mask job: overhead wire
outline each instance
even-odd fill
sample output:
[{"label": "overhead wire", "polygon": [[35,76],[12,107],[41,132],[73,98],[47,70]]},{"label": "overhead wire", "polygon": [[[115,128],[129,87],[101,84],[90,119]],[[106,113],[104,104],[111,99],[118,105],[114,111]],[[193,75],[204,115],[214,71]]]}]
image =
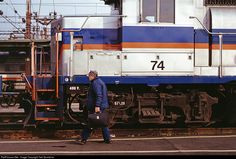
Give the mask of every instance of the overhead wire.
[{"label": "overhead wire", "polygon": [[[0,21],[0,23],[9,23],[5,21],[4,21]],[[21,24],[23,22],[11,22],[14,23]]]},{"label": "overhead wire", "polygon": [[[96,7],[94,6],[103,7],[108,7],[102,3],[55,3],[55,0],[52,1],[54,2],[50,3],[46,3],[48,2],[41,3],[41,6],[47,6],[47,7],[52,6],[54,7],[54,11],[56,6],[71,7],[77,6],[84,7]],[[31,3],[32,6],[36,6],[40,5],[40,1],[39,3]],[[23,5],[24,7],[25,3],[12,3],[15,5]]]},{"label": "overhead wire", "polygon": [[[78,2],[72,3],[55,3],[55,0],[51,0],[53,1],[50,3],[43,3],[42,0],[38,1],[38,3],[31,3],[31,5],[39,5],[38,8],[38,13],[37,17],[39,17],[41,13],[42,6],[53,6],[54,14],[54,18],[56,14],[56,6],[65,6],[63,7],[75,6],[80,5],[80,7],[91,7],[91,5],[95,5],[97,7],[106,7],[102,4],[104,3],[82,3]],[[1,21],[0,22],[1,23],[12,23],[10,24],[19,31],[22,32],[23,28],[23,27],[19,25],[23,23],[21,22],[20,22],[12,20],[12,18],[17,18],[18,16],[21,20],[25,19],[26,16],[21,16],[16,9],[15,6],[20,5],[25,5],[25,3],[20,3],[12,2],[12,0],[8,0],[8,2],[4,1],[7,6],[8,6],[14,11],[15,15],[16,16],[2,16],[7,22]],[[98,5],[101,4],[101,6]],[[1,18],[1,15],[0,17]]]},{"label": "overhead wire", "polygon": [[55,4],[54,0],[53,1],[54,12],[55,14]]},{"label": "overhead wire", "polygon": [[[22,17],[18,12],[14,6],[11,0],[8,1],[12,4],[10,6],[9,3],[8,4],[5,0],[4,2],[5,4],[13,10],[14,10],[14,12],[22,21],[23,18]],[[16,22],[16,16],[14,16],[15,20],[15,22],[10,19],[10,17],[6,16],[4,17],[3,18],[9,22],[10,21],[12,23],[13,23],[17,24],[19,29],[23,30],[21,29],[23,29],[22,26],[18,25],[21,24],[23,23],[20,23]],[[6,19],[7,17],[8,19],[8,20]]]},{"label": "overhead wire", "polygon": [[38,17],[40,14],[42,2],[41,4],[42,1],[40,0],[39,6]]},{"label": "overhead wire", "polygon": [[[20,32],[24,34],[24,33],[21,29],[23,28],[19,28],[13,23],[12,22],[10,19],[3,15],[1,15],[4,19],[8,21],[12,26]],[[30,39],[29,36],[28,38]]]},{"label": "overhead wire", "polygon": [[[11,18],[9,18],[8,16],[3,16],[3,15],[1,15],[6,21],[13,25],[12,26],[13,26],[19,30],[19,29],[23,30],[22,26],[19,25],[19,24],[22,24],[22,23],[15,22],[11,20]],[[16,26],[16,25],[18,25]],[[18,26],[18,27],[17,27]]]},{"label": "overhead wire", "polygon": [[11,0],[9,0],[11,4],[11,6],[6,2],[4,0],[5,4],[6,4],[13,9],[15,14],[17,14],[21,19],[22,17],[18,12],[14,6]]}]

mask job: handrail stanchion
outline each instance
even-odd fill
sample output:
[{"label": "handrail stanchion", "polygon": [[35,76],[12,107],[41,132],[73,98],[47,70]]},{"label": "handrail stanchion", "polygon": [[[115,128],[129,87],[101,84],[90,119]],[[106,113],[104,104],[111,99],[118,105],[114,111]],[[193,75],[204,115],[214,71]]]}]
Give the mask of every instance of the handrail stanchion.
[{"label": "handrail stanchion", "polygon": [[58,58],[59,56],[59,48],[58,37],[58,33],[56,33],[56,98],[59,98],[59,62],[58,64],[59,60]]},{"label": "handrail stanchion", "polygon": [[31,44],[31,69],[32,83],[33,83],[32,86],[32,99],[34,102],[36,98],[35,89],[36,89],[35,86],[36,88],[35,83],[35,45],[33,41]]},{"label": "handrail stanchion", "polygon": [[217,32],[219,33],[214,32],[210,32],[197,17],[191,16],[188,18],[192,19],[196,19],[201,25],[208,34],[213,35],[218,35],[219,37],[219,52],[220,50],[219,54],[220,53],[219,57],[220,55],[220,59],[219,63],[220,61],[219,68],[219,77],[222,78],[223,74],[222,72],[223,70],[222,64],[223,66],[223,59],[222,61],[223,55],[223,35],[236,35],[236,33],[229,32],[227,33]]}]

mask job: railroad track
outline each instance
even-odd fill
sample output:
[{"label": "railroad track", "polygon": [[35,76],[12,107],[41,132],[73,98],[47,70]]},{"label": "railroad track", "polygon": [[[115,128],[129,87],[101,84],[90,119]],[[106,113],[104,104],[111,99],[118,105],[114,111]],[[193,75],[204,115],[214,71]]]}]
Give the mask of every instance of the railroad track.
[{"label": "railroad track", "polygon": [[[206,136],[217,135],[215,136],[222,135],[236,135],[236,128],[232,128],[228,127],[229,128],[162,128],[140,129],[111,129],[111,137],[114,138],[141,138],[146,137],[144,138],[159,137],[171,137],[192,136]],[[50,139],[62,139],[60,140],[69,139],[76,139],[80,137],[81,129],[65,130],[54,130],[50,129],[38,128],[39,129],[27,130],[0,130],[0,139],[21,140],[36,140],[45,138]],[[102,138],[101,130],[97,129],[92,132],[91,137],[92,138]]]},{"label": "railroad track", "polygon": [[22,125],[25,118],[26,118],[26,114],[24,113],[16,113],[8,112],[6,113],[0,113],[0,130],[3,127],[9,127],[16,128],[20,125]]},{"label": "railroad track", "polygon": [[[25,113],[0,113],[0,119],[2,119],[2,122],[0,122],[0,139],[21,140],[33,140],[42,138],[55,139],[75,139],[80,137],[81,127],[79,124],[74,124],[70,123],[64,124],[63,127],[47,124],[49,123],[41,123],[41,125],[37,127],[24,128],[23,124],[23,120],[21,120],[25,118]],[[110,129],[112,137],[116,138],[120,138],[149,137],[168,137],[189,136],[193,136],[216,135],[236,135],[236,126],[228,127],[222,126],[220,125],[212,127],[196,127],[174,128],[167,125],[158,126],[148,125],[126,124],[128,125],[116,125]],[[94,130],[90,137],[95,138],[102,138],[101,130]]]}]

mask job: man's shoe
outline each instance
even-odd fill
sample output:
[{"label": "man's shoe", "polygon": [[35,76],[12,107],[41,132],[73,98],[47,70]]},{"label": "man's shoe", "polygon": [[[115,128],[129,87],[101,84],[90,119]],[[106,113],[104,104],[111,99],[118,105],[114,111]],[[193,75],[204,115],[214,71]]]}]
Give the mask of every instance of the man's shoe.
[{"label": "man's shoe", "polygon": [[81,145],[85,145],[86,144],[86,140],[77,140],[76,142]]},{"label": "man's shoe", "polygon": [[113,143],[112,142],[111,140],[105,140],[104,143],[109,144]]}]

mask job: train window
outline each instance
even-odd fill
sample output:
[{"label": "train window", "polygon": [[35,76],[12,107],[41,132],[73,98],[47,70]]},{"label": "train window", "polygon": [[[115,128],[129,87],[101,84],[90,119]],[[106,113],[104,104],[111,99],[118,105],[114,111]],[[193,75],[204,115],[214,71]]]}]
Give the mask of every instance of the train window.
[{"label": "train window", "polygon": [[160,14],[159,21],[161,22],[174,23],[175,7],[174,0],[160,0]]},{"label": "train window", "polygon": [[25,72],[25,68],[26,64],[25,63],[26,55],[26,51],[16,50],[17,51],[13,50],[15,51],[1,51],[0,54],[0,73],[3,74],[13,74]]},{"label": "train window", "polygon": [[81,50],[82,52],[83,48],[83,36],[74,36],[73,39],[73,49],[76,50]]},{"label": "train window", "polygon": [[143,0],[142,5],[142,18],[143,16],[142,21],[145,22],[156,22],[157,20],[157,0]]},{"label": "train window", "polygon": [[175,9],[175,0],[140,0],[141,8],[140,6],[141,16],[141,22],[149,22],[166,23],[174,23]]}]

